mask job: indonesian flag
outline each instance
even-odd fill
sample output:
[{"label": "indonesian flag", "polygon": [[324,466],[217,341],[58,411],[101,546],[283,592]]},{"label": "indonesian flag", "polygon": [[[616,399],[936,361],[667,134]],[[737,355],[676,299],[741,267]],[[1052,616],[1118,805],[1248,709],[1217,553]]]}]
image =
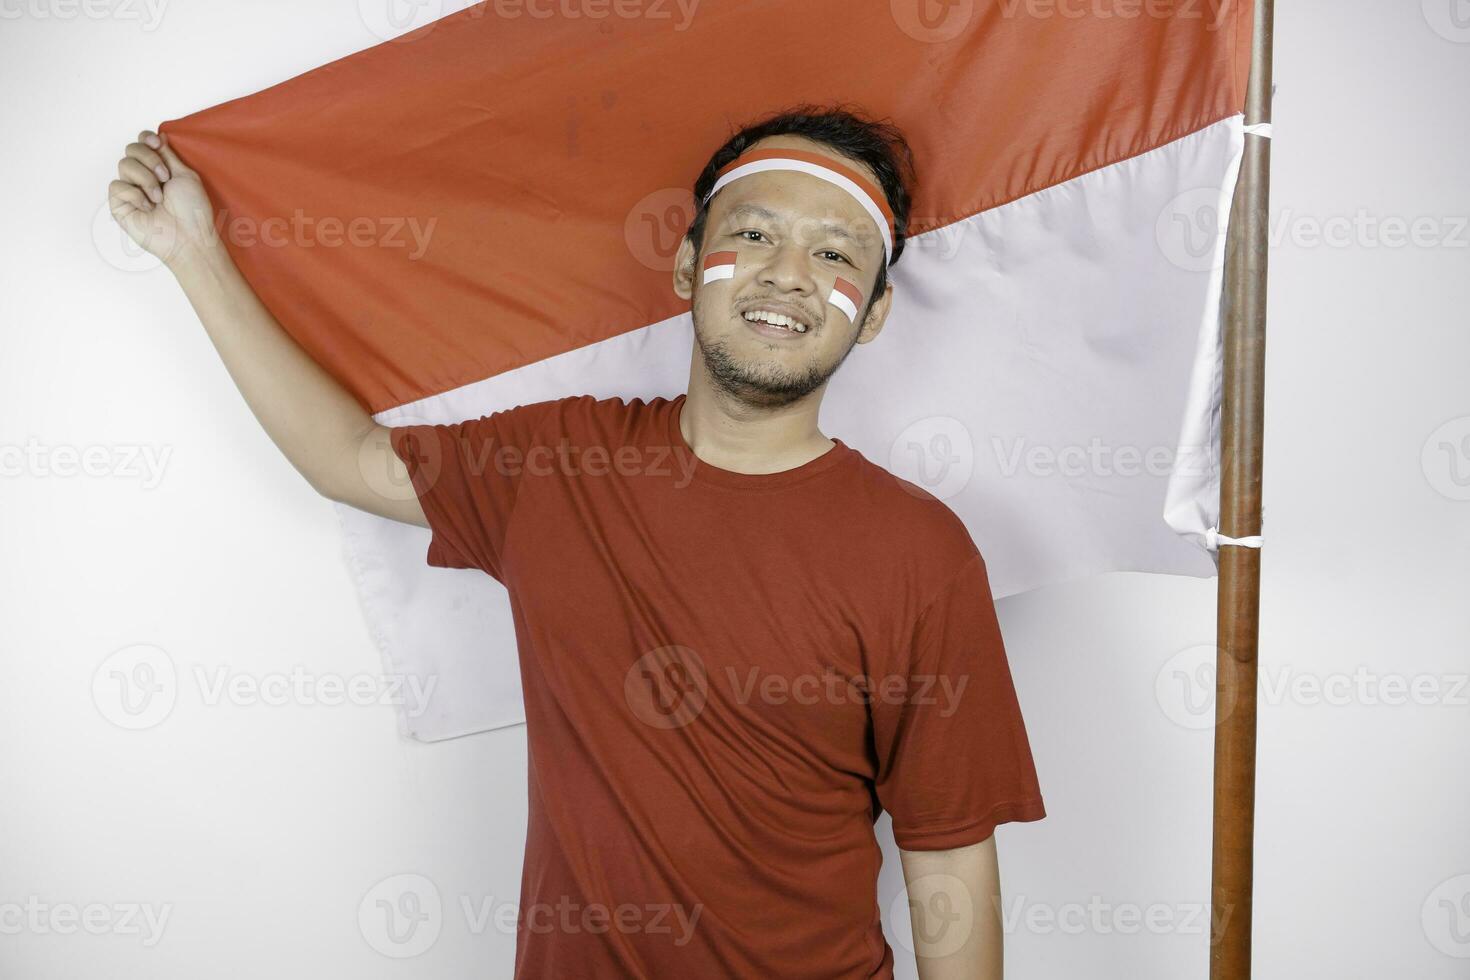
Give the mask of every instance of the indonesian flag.
[{"label": "indonesian flag", "polygon": [[842,311],[847,317],[849,321],[855,323],[858,318],[859,305],[863,303],[862,295],[858,286],[839,276],[835,280],[834,286],[829,297],[828,302]]},{"label": "indonesian flag", "polygon": [[733,251],[720,251],[708,254],[704,262],[702,284],[708,284],[716,281],[734,278],[735,273],[737,252]]},{"label": "indonesian flag", "polygon": [[[693,215],[693,179],[734,127],[799,103],[854,105],[900,126],[914,149],[919,174],[908,246],[891,273],[896,295],[886,329],[845,361],[824,397],[823,429],[943,500],[963,519],[984,555],[996,597],[1116,569],[1211,576],[1219,493],[1220,301],[1225,228],[1240,157],[1252,0],[1182,0],[1078,13],[1058,4],[889,1],[856,18],[850,0],[705,0],[686,17],[514,17],[482,3],[259,92],[162,124],[182,158],[202,175],[235,262],[286,330],[384,424],[449,423],[564,395],[672,397],[684,391],[693,340],[688,306],[670,286],[675,250]],[[439,678],[431,712],[401,719],[405,732],[430,741],[524,721],[509,596],[489,575],[426,565],[429,531],[338,506],[350,567],[389,673]],[[853,319],[863,297],[838,285],[828,299]],[[717,252],[703,266],[706,282],[734,268]],[[754,45],[772,70],[747,70]],[[843,43],[819,44],[838,22]]]}]

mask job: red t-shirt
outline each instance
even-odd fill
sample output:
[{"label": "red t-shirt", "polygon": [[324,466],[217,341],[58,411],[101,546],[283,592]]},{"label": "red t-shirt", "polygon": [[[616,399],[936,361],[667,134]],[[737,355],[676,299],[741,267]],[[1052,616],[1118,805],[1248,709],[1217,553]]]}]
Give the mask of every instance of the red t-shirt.
[{"label": "red t-shirt", "polygon": [[671,400],[572,397],[529,404],[458,424],[393,428],[390,445],[406,463],[431,528],[429,565],[483,569],[508,587],[517,637],[529,755],[529,815],[517,931],[516,978],[890,978],[894,956],[882,933],[876,885],[881,859],[872,824],[885,807],[902,849],[947,849],[983,841],[1000,822],[1041,820],[1045,813],[981,555],[964,525],[946,504],[841,443],[803,465],[773,474],[740,474],[697,459],[677,426],[684,395]]}]

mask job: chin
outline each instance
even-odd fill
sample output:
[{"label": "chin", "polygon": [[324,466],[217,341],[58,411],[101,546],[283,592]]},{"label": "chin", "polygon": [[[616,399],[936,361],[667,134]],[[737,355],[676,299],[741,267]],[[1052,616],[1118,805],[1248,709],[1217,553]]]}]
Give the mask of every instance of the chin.
[{"label": "chin", "polygon": [[781,406],[799,400],[821,387],[830,376],[830,372],[797,369],[769,358],[732,358],[724,345],[716,344],[704,349],[704,364],[706,373],[717,387],[745,403],[767,407]]}]

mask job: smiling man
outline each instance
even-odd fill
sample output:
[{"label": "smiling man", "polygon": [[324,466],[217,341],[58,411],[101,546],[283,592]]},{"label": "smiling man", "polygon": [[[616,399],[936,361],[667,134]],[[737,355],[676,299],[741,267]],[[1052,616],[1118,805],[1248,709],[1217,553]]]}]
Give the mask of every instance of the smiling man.
[{"label": "smiling man", "polygon": [[[883,933],[876,887],[881,861],[873,824],[886,808],[902,858],[921,978],[999,978],[1002,951],[995,827],[1046,815],[981,555],[964,525],[946,505],[818,428],[821,397],[844,359],[883,330],[895,296],[887,272],[903,251],[914,171],[898,130],[839,108],[801,107],[742,129],[717,150],[694,185],[698,212],[677,254],[672,288],[691,304],[694,337],[687,393],[671,399],[569,397],[524,404],[459,424],[382,427],[287,337],[197,218],[212,213],[197,177],[149,130],[128,148],[112,188],[114,216],[147,248],[146,223],[180,243],[165,255],[261,424],[318,492],[367,511],[431,528],[430,565],[484,570],[510,590],[528,727],[529,807],[514,976],[519,978],[891,978],[895,956]],[[415,490],[406,501],[379,494],[365,474],[390,471]]]}]

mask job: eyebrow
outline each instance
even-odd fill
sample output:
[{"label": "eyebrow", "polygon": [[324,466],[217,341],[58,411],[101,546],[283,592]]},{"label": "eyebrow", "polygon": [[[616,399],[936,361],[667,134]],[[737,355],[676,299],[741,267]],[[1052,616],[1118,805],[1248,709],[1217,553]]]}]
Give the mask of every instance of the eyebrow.
[{"label": "eyebrow", "polygon": [[[734,206],[728,214],[726,218],[755,217],[771,221],[779,221],[779,216],[774,212],[764,207],[748,202]],[[822,231],[827,235],[858,245],[862,244],[858,238],[852,234],[843,226],[833,222],[828,221],[821,224]]]}]

